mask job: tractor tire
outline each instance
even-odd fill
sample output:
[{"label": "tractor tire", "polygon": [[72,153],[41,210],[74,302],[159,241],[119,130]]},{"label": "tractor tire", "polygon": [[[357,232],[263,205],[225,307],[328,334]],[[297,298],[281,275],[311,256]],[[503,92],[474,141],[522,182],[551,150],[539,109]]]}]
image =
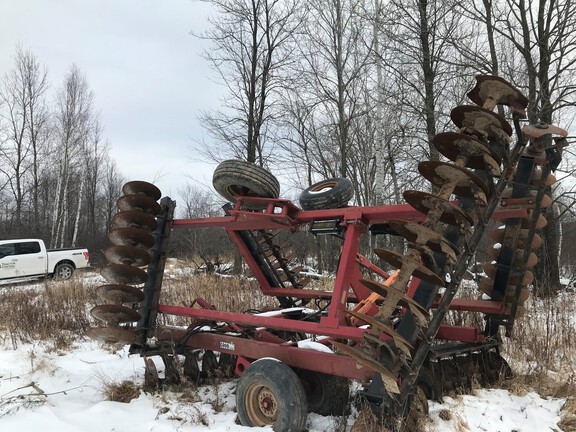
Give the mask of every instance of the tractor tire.
[{"label": "tractor tire", "polygon": [[239,380],[236,391],[236,406],[239,420],[243,426],[254,427],[271,426],[275,432],[299,432],[304,430],[307,422],[307,400],[303,385],[294,371],[287,365],[274,359],[262,359],[256,361],[249,366]]},{"label": "tractor tire", "polygon": [[66,280],[71,278],[74,272],[74,266],[68,263],[62,263],[57,265],[54,271],[54,278],[60,280]]},{"label": "tractor tire", "polygon": [[302,192],[299,198],[300,205],[303,210],[318,210],[345,207],[353,196],[354,192],[352,182],[346,178],[330,178],[314,184],[309,187]]},{"label": "tractor tire", "polygon": [[236,202],[235,196],[259,197],[264,198],[279,198],[280,186],[278,181],[275,176],[265,169],[258,166],[252,163],[241,160],[227,160],[218,165],[213,174],[213,186],[218,193],[224,198],[230,202]]},{"label": "tractor tire", "polygon": [[295,371],[303,383],[307,397],[308,411],[325,416],[343,416],[349,410],[350,394],[349,382],[346,378],[313,371],[300,369]]}]

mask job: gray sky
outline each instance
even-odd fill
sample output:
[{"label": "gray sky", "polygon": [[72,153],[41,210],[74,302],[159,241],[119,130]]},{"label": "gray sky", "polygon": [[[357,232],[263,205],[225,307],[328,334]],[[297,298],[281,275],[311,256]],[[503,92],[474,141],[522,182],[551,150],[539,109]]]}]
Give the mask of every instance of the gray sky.
[{"label": "gray sky", "polygon": [[211,81],[212,72],[200,54],[206,43],[190,35],[190,31],[198,32],[204,29],[210,6],[203,2],[192,0],[0,0],[0,75],[4,75],[12,66],[17,43],[32,52],[48,70],[52,95],[62,84],[66,73],[74,62],[86,77],[95,98],[95,107],[99,111],[104,138],[110,141],[113,157],[128,180],[154,180],[164,194],[177,198],[177,190],[188,182],[187,174],[201,184],[211,185],[211,174],[215,166],[191,160],[200,158],[190,149],[204,134],[197,118],[201,109],[218,107],[222,89]]}]

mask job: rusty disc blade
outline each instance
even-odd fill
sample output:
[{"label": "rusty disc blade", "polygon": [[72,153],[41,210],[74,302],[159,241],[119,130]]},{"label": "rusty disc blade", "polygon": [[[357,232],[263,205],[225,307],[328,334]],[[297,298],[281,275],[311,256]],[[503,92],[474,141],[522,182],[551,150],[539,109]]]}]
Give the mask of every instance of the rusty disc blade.
[{"label": "rusty disc blade", "polygon": [[121,284],[136,285],[144,283],[148,278],[147,272],[137,267],[124,264],[110,264],[101,270],[101,275],[109,282],[113,284]]},{"label": "rusty disc blade", "polygon": [[404,264],[410,262],[410,263],[418,266],[412,274],[419,279],[429,282],[435,285],[444,286],[444,281],[431,270],[424,266],[420,263],[415,261],[408,256],[402,255],[390,250],[378,248],[373,251],[378,257],[392,266],[400,270]]},{"label": "rusty disc blade", "polygon": [[513,131],[511,125],[507,122],[505,118],[492,111],[479,106],[469,105],[462,105],[454,108],[451,112],[451,118],[455,125],[459,128],[471,127],[477,129],[487,132],[490,138],[500,138],[501,136],[498,132],[498,128],[511,137]]},{"label": "rusty disc blade", "polygon": [[435,195],[421,191],[407,190],[403,194],[405,200],[413,207],[420,212],[427,215],[433,211],[440,212],[440,216],[439,221],[455,226],[466,225],[471,227],[474,223],[473,219],[461,208],[451,203],[447,200],[441,198]]},{"label": "rusty disc blade", "polygon": [[147,250],[151,249],[155,245],[155,240],[152,234],[144,230],[136,228],[118,228],[113,230],[108,234],[108,238],[114,246],[131,246]]},{"label": "rusty disc blade", "polygon": [[[534,274],[530,271],[522,272],[517,272],[511,271],[509,278],[509,284],[516,285],[522,278],[522,285],[527,285],[533,282],[534,278]],[[496,277],[497,269],[496,264],[492,263],[484,263],[483,268],[484,272],[490,279],[494,280]]]},{"label": "rusty disc blade", "polygon": [[121,211],[115,214],[112,219],[112,225],[117,228],[136,228],[152,232],[156,230],[157,226],[157,222],[154,216],[137,210],[130,210],[128,211]]},{"label": "rusty disc blade", "polygon": [[492,279],[488,278],[482,278],[478,283],[478,289],[483,293],[491,297],[492,295],[494,281]]},{"label": "rusty disc blade", "polygon": [[113,284],[108,284],[97,287],[96,292],[100,299],[116,303],[138,303],[142,301],[144,297],[144,295],[141,289],[129,285]]},{"label": "rusty disc blade", "polygon": [[88,329],[85,333],[86,336],[90,338],[101,342],[108,343],[116,343],[131,344],[137,342],[137,337],[136,333],[132,330],[125,329],[120,327],[94,327]]},{"label": "rusty disc blade", "polygon": [[522,132],[526,135],[532,138],[539,138],[546,135],[557,135],[565,137],[569,134],[567,131],[554,125],[552,125],[541,123],[535,124],[530,124],[522,126]]},{"label": "rusty disc blade", "polygon": [[476,169],[487,171],[493,175],[500,175],[500,159],[497,153],[490,148],[487,144],[470,135],[453,132],[442,132],[433,137],[433,142],[436,148],[445,156],[452,161],[456,161],[460,157],[466,157],[467,161],[465,167]]},{"label": "rusty disc blade", "polygon": [[119,198],[116,203],[119,210],[124,211],[137,210],[155,216],[159,215],[161,212],[161,206],[153,199],[144,195],[136,194],[126,195]]},{"label": "rusty disc blade", "polygon": [[141,318],[140,314],[135,310],[124,306],[118,305],[107,304],[105,305],[98,305],[91,309],[90,313],[92,317],[106,323],[117,324],[127,323],[137,321]]},{"label": "rusty disc blade", "polygon": [[[536,230],[540,230],[547,226],[548,223],[546,217],[541,214],[539,214],[536,223]],[[529,229],[531,224],[532,218],[531,213],[528,218],[523,219],[521,227],[527,229]]]},{"label": "rusty disc blade", "polygon": [[[493,281],[487,278],[483,278],[478,285],[481,292],[492,298],[493,286]],[[503,302],[507,304],[510,304],[514,302],[514,292],[516,288],[516,285],[508,285]],[[518,304],[522,304],[528,299],[529,295],[529,290],[526,286],[522,286],[520,290],[520,294],[518,300]]]},{"label": "rusty disc blade", "polygon": [[124,195],[141,194],[153,199],[155,202],[161,198],[161,192],[155,185],[148,182],[142,181],[131,181],[123,185],[122,191]]},{"label": "rusty disc blade", "polygon": [[536,166],[532,172],[531,181],[532,184],[537,185],[549,186],[553,185],[557,181],[556,177],[552,174],[548,174],[544,179],[542,178],[544,173],[540,166]]},{"label": "rusty disc blade", "polygon": [[[534,190],[531,190],[523,197],[513,198],[515,199],[520,199],[524,198],[532,201],[517,206],[519,207],[527,207],[531,208],[536,207],[534,203],[537,197],[538,191]],[[540,206],[542,208],[547,208],[551,206],[553,202],[553,200],[550,195],[544,194],[541,201]],[[509,187],[504,189],[502,193],[501,197],[505,199],[512,199],[513,197],[513,188]],[[513,204],[509,207],[516,207],[517,205]]]},{"label": "rusty disc blade", "polygon": [[[525,248],[526,241],[529,231],[528,229],[520,229],[516,246],[521,249]],[[502,243],[506,234],[506,230],[498,228],[491,231],[490,235],[493,240],[497,242]],[[536,233],[533,238],[531,246],[531,250],[535,250],[541,247],[543,243],[543,240],[541,236]]]},{"label": "rusty disc blade", "polygon": [[473,198],[478,190],[489,196],[490,189],[486,182],[473,173],[465,169],[449,163],[438,161],[425,161],[418,165],[419,172],[429,181],[434,185],[440,188],[449,183],[455,183],[455,187],[453,193],[458,196]]},{"label": "rusty disc blade", "polygon": [[[520,288],[520,292],[518,300],[518,304],[522,304],[525,303],[528,298],[529,298],[530,292],[527,286],[523,286]],[[514,300],[514,292],[516,288],[516,285],[510,285],[507,291],[507,295],[505,301],[508,303],[512,303]]]},{"label": "rusty disc blade", "polygon": [[140,248],[132,246],[111,246],[104,251],[105,255],[109,262],[116,264],[126,264],[139,267],[147,265],[150,262],[151,258],[150,254],[144,250]]},{"label": "rusty disc blade", "polygon": [[518,89],[513,86],[507,81],[497,76],[487,75],[476,75],[476,85],[467,95],[473,102],[490,110],[498,104],[509,106],[521,112],[525,110],[528,105],[528,98],[521,93]]},{"label": "rusty disc blade", "polygon": [[400,291],[392,286],[388,286],[372,280],[366,279],[360,279],[360,282],[369,289],[374,292],[378,294],[384,298],[386,298],[389,294],[399,298],[398,304],[407,306],[409,305],[414,306],[421,312],[426,315],[429,313],[418,303],[404,293]]},{"label": "rusty disc blade", "polygon": [[441,253],[445,253],[454,258],[460,253],[457,247],[449,241],[438,232],[429,228],[423,226],[414,222],[402,220],[389,220],[389,226],[391,230],[408,240],[409,242],[423,244],[427,246],[433,251]]},{"label": "rusty disc blade", "polygon": [[[521,250],[516,250],[514,257],[512,261],[513,266],[520,267],[524,265],[524,256],[525,252]],[[499,257],[500,252],[501,248],[488,247],[486,251],[489,257],[495,260]],[[534,266],[538,262],[538,258],[536,254],[532,252],[530,252],[526,266],[529,268]]]},{"label": "rusty disc blade", "polygon": [[400,394],[400,391],[397,382],[397,377],[376,359],[363,351],[335,341],[329,341],[333,346],[354,359],[358,363],[380,373],[385,387],[388,392]]}]

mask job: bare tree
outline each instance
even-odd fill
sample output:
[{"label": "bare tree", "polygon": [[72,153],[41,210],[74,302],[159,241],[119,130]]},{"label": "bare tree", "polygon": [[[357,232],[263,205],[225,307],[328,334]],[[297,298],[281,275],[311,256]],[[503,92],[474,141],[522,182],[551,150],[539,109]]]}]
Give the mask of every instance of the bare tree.
[{"label": "bare tree", "polygon": [[23,229],[23,213],[26,196],[32,194],[33,219],[31,222],[34,233],[38,231],[39,218],[38,213],[38,191],[40,163],[46,145],[48,126],[48,114],[45,102],[45,94],[48,88],[47,73],[33,54],[18,47],[14,58],[15,64],[14,68],[5,74],[0,91],[0,98],[4,103],[6,109],[2,111],[1,120],[4,125],[2,129],[4,133],[1,140],[0,155],[1,160],[0,171],[8,185],[14,200],[14,215],[15,225],[14,234],[19,235]]},{"label": "bare tree", "polygon": [[55,115],[57,135],[57,147],[53,156],[54,162],[58,174],[52,221],[51,240],[51,245],[62,245],[67,241],[75,241],[77,234],[76,216],[73,212],[79,213],[81,202],[77,197],[82,194],[85,180],[85,176],[80,168],[84,157],[84,152],[94,130],[96,122],[93,106],[93,97],[88,87],[86,79],[77,67],[73,65],[65,79],[63,88],[59,91],[57,101],[57,111]]},{"label": "bare tree", "polygon": [[[442,121],[447,121],[441,118],[454,103],[449,90],[458,72],[452,68],[450,61],[453,57],[452,47],[449,42],[459,27],[459,15],[453,12],[453,2],[439,2],[426,0],[392,1],[384,6],[384,10],[379,14],[381,21],[380,35],[387,43],[381,50],[382,61],[386,69],[391,71],[391,81],[387,84],[392,90],[387,92],[389,103],[396,107],[402,106],[405,118],[402,123],[416,125],[405,136],[420,136],[421,145],[425,157],[434,160],[439,158],[439,153],[431,142]],[[418,148],[414,142],[409,150],[414,151]]]},{"label": "bare tree", "polygon": [[[563,124],[568,124],[573,116],[567,109],[575,106],[574,96],[576,89],[576,55],[576,37],[573,32],[576,27],[576,11],[571,1],[563,2],[544,0],[531,1],[519,0],[505,0],[491,2],[484,0],[485,15],[478,14],[474,17],[488,21],[493,17],[494,22],[487,27],[509,43],[520,57],[522,61],[521,73],[512,65],[500,60],[500,67],[511,71],[510,75],[515,79],[517,85],[525,90],[529,100],[527,112],[529,123],[543,122],[550,124],[559,118]],[[558,261],[559,244],[558,239],[558,211],[555,204],[546,213],[550,222],[544,231],[544,244],[542,258],[536,274],[540,290],[550,292],[560,285],[560,275]]]},{"label": "bare tree", "polygon": [[204,145],[205,152],[213,159],[221,160],[224,156],[242,158],[263,165],[272,148],[271,136],[273,132],[276,113],[274,107],[277,93],[283,86],[281,70],[290,60],[290,49],[291,39],[299,23],[298,14],[300,0],[210,0],[218,12],[217,16],[210,19],[211,29],[199,36],[212,41],[212,46],[204,55],[216,72],[227,89],[223,110],[202,113],[202,121],[208,133],[216,142],[224,144],[224,147]]}]

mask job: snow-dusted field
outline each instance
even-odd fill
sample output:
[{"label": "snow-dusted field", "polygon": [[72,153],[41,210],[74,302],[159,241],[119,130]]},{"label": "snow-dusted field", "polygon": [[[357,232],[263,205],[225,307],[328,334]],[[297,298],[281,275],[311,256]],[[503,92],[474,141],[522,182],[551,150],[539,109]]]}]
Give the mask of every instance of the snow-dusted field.
[{"label": "snow-dusted field", "polygon": [[[21,343],[13,344],[9,337],[0,332],[0,431],[33,431],[56,432],[79,431],[94,432],[111,431],[134,432],[156,431],[237,431],[250,429],[236,424],[235,401],[235,380],[209,386],[165,389],[155,394],[139,391],[139,396],[128,403],[107,401],[105,389],[111,384],[119,384],[126,380],[133,382],[137,388],[143,388],[144,360],[137,355],[129,356],[126,347],[115,351],[88,339],[77,341],[72,348],[61,351],[54,350],[51,343],[25,344]],[[557,425],[565,399],[544,398],[533,392],[518,397],[503,389],[480,389],[469,395],[445,398],[442,404],[430,401],[430,419],[426,427],[429,432],[474,431],[503,432],[532,432],[562,431]],[[342,432],[350,430],[357,416],[355,409],[346,419],[309,414],[307,427],[309,432],[333,431]],[[161,376],[163,364],[156,362]],[[35,289],[33,284],[20,289]]]},{"label": "snow-dusted field", "polygon": [[[77,344],[70,353],[47,352],[43,345],[19,345],[15,350],[5,342],[0,347],[0,431],[32,431],[36,430],[60,432],[75,431],[95,432],[110,431],[199,431],[203,430],[232,431],[249,429],[236,424],[234,391],[236,382],[232,381],[213,386],[198,387],[196,391],[181,393],[167,390],[154,394],[140,392],[140,396],[128,403],[106,401],[104,390],[107,384],[129,380],[138,386],[143,384],[144,364],[140,356],[129,356],[126,349],[115,352],[105,350],[92,340]],[[430,423],[427,429],[432,432],[469,431],[530,432],[559,431],[557,424],[564,399],[545,399],[534,393],[519,397],[498,389],[482,389],[471,395],[460,396],[454,399],[446,397],[443,404],[430,402]],[[333,418],[310,414],[308,424],[309,432],[343,431],[343,419]],[[357,415],[354,411],[346,421],[346,430],[350,429]]]}]

